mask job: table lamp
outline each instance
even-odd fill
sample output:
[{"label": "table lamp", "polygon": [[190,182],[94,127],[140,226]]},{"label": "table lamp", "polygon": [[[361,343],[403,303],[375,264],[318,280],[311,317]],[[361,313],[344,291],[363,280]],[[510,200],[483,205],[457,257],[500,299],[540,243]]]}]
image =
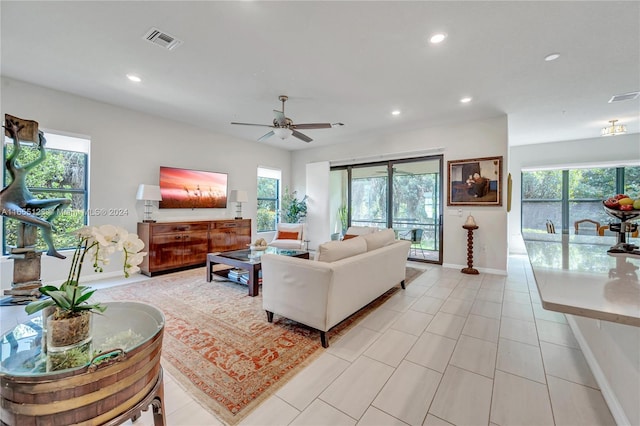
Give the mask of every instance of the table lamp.
[{"label": "table lamp", "polygon": [[144,211],[144,217],[143,222],[155,222],[152,217],[152,209],[153,201],[161,201],[162,199],[160,187],[156,185],[140,184],[138,188],[136,199],[139,200],[143,200],[145,208]]},{"label": "table lamp", "polygon": [[248,202],[248,196],[247,191],[241,190],[231,190],[230,195],[230,202],[236,202],[236,215],[235,219],[242,219],[242,202]]}]

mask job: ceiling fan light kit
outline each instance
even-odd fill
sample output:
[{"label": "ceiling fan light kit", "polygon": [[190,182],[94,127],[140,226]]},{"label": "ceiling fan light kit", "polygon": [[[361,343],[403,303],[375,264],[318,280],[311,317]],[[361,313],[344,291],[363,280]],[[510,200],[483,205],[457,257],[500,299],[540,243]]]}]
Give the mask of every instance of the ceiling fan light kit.
[{"label": "ceiling fan light kit", "polygon": [[273,129],[259,138],[258,141],[263,141],[275,135],[282,140],[286,139],[290,136],[293,136],[305,142],[311,142],[313,139],[298,131],[298,129],[316,129],[331,128],[335,126],[343,126],[343,123],[316,123],[294,124],[292,120],[285,116],[285,103],[288,99],[288,96],[284,95],[280,95],[278,99],[282,102],[282,111],[273,110],[274,116],[273,125],[268,125],[249,123],[233,122],[230,124],[239,125],[243,125],[263,127],[268,127]]},{"label": "ceiling fan light kit", "polygon": [[279,138],[283,140],[288,138],[288,137],[292,135],[293,131],[289,128],[283,127],[278,127],[273,130],[273,133]]}]

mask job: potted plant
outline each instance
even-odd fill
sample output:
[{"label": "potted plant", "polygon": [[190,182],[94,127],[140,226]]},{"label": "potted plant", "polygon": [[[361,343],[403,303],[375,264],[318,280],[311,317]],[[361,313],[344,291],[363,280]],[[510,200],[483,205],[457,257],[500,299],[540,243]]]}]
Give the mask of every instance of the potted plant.
[{"label": "potted plant", "polygon": [[[24,309],[29,315],[45,309],[46,350],[57,369],[80,365],[88,361],[91,336],[91,317],[93,313],[106,311],[106,307],[99,303],[90,303],[90,299],[95,290],[79,284],[83,264],[87,258],[91,259],[95,272],[103,272],[103,265],[108,264],[110,255],[121,250],[124,254],[123,271],[126,278],[139,270],[138,266],[146,253],[140,251],[145,246],[136,234],[129,234],[125,229],[109,225],[105,225],[98,227],[84,227],[75,232],[78,238],[67,280],[58,287],[49,285],[39,288],[40,293],[50,297],[46,300],[30,302]],[[65,359],[72,359],[74,365],[66,365],[54,357]],[[79,352],[85,353],[87,357],[80,356]]]},{"label": "potted plant", "polygon": [[348,210],[346,205],[342,205],[338,210],[338,216],[341,226],[341,231],[342,235],[345,235],[348,227]]},{"label": "potted plant", "polygon": [[281,216],[281,221],[284,223],[298,223],[302,218],[306,216],[307,208],[306,200],[308,199],[306,195],[299,201],[296,196],[296,190],[290,193],[288,187],[285,187],[284,193],[281,202],[281,208],[280,212]]}]

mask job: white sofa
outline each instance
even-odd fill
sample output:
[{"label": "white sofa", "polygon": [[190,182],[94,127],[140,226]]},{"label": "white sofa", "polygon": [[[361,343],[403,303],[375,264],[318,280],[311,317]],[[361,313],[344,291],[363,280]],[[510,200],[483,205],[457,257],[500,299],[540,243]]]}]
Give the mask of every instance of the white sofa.
[{"label": "white sofa", "polygon": [[262,255],[263,299],[263,307],[266,311],[268,321],[272,323],[274,313],[288,318],[319,330],[323,347],[329,347],[325,332],[399,283],[404,287],[406,262],[410,246],[410,241],[396,240],[392,229],[364,235],[343,241],[331,241],[320,245],[315,260],[310,260],[271,254]]},{"label": "white sofa", "polygon": [[[294,249],[299,250],[305,248],[304,236],[305,238],[305,224],[301,223],[277,223],[277,231],[272,241],[267,245],[284,249]],[[293,234],[295,233],[296,238],[290,238]]]}]

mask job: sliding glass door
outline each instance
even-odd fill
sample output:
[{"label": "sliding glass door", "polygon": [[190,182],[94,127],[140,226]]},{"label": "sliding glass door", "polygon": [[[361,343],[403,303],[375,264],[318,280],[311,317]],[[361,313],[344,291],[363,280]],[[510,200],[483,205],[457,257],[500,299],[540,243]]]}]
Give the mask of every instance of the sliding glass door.
[{"label": "sliding glass door", "polygon": [[350,181],[351,185],[351,226],[359,226],[387,227],[388,219],[388,202],[389,198],[388,183],[388,167],[385,165],[376,165],[374,166],[354,167],[351,171],[351,177]]},{"label": "sliding glass door", "polygon": [[368,226],[393,228],[398,238],[408,240],[412,243],[409,259],[442,264],[442,222],[442,156],[436,156],[336,167],[332,168],[331,176],[333,197],[330,210],[337,212],[334,220],[335,239],[341,233],[345,233],[347,226]]},{"label": "sliding glass door", "polygon": [[395,163],[391,169],[393,197],[391,201],[393,219],[391,225],[400,238],[411,240],[412,244],[410,259],[442,263],[441,252],[441,177],[440,168],[441,162],[439,158],[420,161]]}]

